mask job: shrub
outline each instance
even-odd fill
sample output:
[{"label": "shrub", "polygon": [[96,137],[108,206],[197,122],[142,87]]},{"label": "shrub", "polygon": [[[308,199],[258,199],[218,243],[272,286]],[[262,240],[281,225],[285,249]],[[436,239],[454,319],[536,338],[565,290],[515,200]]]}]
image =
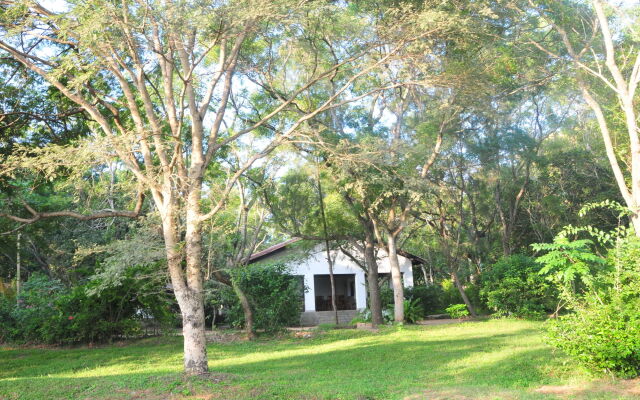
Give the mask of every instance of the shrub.
[{"label": "shrub", "polygon": [[[254,323],[255,329],[263,329],[267,332],[275,332],[281,330],[285,327],[299,324],[300,312],[302,304],[301,294],[304,290],[297,279],[288,273],[287,267],[283,265],[262,266],[258,265],[249,265],[249,266],[231,271],[232,278],[238,283],[249,299],[254,313]],[[228,289],[225,296],[228,312],[229,322],[234,326],[241,327],[244,323],[244,315],[238,300],[232,290]]]},{"label": "shrub", "polygon": [[406,323],[414,323],[420,320],[424,317],[424,310],[418,298],[411,300],[404,300],[404,315]]},{"label": "shrub", "polygon": [[13,309],[15,308],[15,300],[10,300],[6,297],[0,295],[0,343],[7,341],[10,337],[11,332],[15,325],[15,321],[12,316]]},{"label": "shrub", "polygon": [[54,338],[60,319],[60,313],[55,304],[56,299],[69,292],[59,280],[51,279],[44,274],[34,273],[29,280],[23,283],[21,292],[16,305],[11,314],[14,324],[8,335],[8,339],[23,342],[35,342],[54,343]]},{"label": "shrub", "polygon": [[558,299],[557,291],[547,279],[539,273],[543,265],[536,262],[533,258],[522,255],[512,255],[501,259],[490,267],[483,273],[480,294],[489,309],[501,316],[512,316],[537,319],[544,317],[548,313],[553,312]]},{"label": "shrub", "polygon": [[[581,227],[568,226],[555,238],[553,243],[535,244],[534,249],[547,252],[536,260],[545,264],[542,270],[557,286],[561,297],[572,312],[548,323],[548,336],[551,344],[561,349],[591,370],[597,372],[606,372],[616,376],[628,378],[640,375],[640,315],[638,311],[640,304],[640,243],[630,228],[621,226],[608,233],[591,226]],[[593,250],[597,244],[589,239],[569,239],[584,232],[596,239],[600,248],[609,249],[604,259]],[[581,214],[594,207],[611,206],[610,201],[598,204],[584,206]],[[619,205],[621,218],[627,211]]]},{"label": "shrub", "polygon": [[445,309],[446,313],[450,315],[452,319],[453,318],[463,318],[469,316],[469,312],[465,304],[455,304],[450,306]]},{"label": "shrub", "polygon": [[[372,316],[371,312],[369,308],[365,308],[365,309],[358,311],[355,318],[352,319],[350,323],[352,324],[361,323],[370,323],[372,320]],[[386,324],[393,322],[393,313],[392,309],[387,308],[383,308],[382,311],[383,322]]]},{"label": "shrub", "polygon": [[443,308],[447,307],[454,304],[459,304],[463,302],[463,300],[456,286],[452,279],[444,279],[440,284],[443,292],[443,296],[442,300]]},{"label": "shrub", "polygon": [[619,377],[631,378],[640,375],[640,315],[638,311],[640,304],[638,299],[630,301],[617,298],[603,304],[600,299],[591,296],[576,312],[562,317],[555,321],[549,321],[547,332],[551,344],[561,349],[593,371],[603,371]]},{"label": "shrub", "polygon": [[385,285],[380,288],[380,293],[381,305],[382,309],[389,308],[387,307],[393,306],[394,302],[393,289],[386,285]]},{"label": "shrub", "polygon": [[445,305],[443,302],[444,298],[444,291],[441,286],[435,285],[431,285],[427,286],[417,286],[405,288],[405,298],[408,300],[417,300],[422,307],[424,313],[428,314],[431,313],[439,313],[444,309]]},{"label": "shrub", "polygon": [[117,285],[103,287],[98,291],[93,290],[102,283],[97,280],[68,289],[60,281],[35,273],[25,282],[16,306],[8,307],[5,301],[0,301],[0,321],[3,326],[0,330],[0,339],[10,341],[26,343],[66,344],[100,342],[108,341],[116,337],[124,337],[139,336],[142,332],[141,319],[147,316],[153,316],[158,323],[168,323],[174,318],[170,308],[170,295],[165,292],[163,286],[153,285],[149,286],[149,281],[134,277],[139,272],[147,272],[144,267],[133,267],[127,270]]}]

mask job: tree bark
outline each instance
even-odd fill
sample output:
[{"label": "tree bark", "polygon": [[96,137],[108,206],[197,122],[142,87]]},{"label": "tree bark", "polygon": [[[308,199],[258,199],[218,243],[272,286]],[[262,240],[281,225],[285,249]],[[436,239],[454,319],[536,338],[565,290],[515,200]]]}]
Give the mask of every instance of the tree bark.
[{"label": "tree bark", "polygon": [[458,276],[456,272],[452,272],[451,277],[463,300],[463,301],[467,307],[471,315],[471,316],[476,317],[477,315],[474,306],[473,306],[465,292],[463,287],[459,280]]},{"label": "tree bark", "polygon": [[185,237],[186,270],[183,270],[183,254],[179,237],[178,219],[176,215],[172,199],[172,193],[165,192],[161,211],[163,223],[163,231],[168,267],[174,292],[182,315],[182,325],[184,344],[184,365],[185,373],[196,375],[208,373],[208,364],[205,331],[205,320],[202,279],[200,270],[202,253],[200,224],[194,219],[197,214],[195,210],[191,209],[197,196],[191,193],[188,200],[187,225]]},{"label": "tree bark", "polygon": [[255,338],[253,310],[252,309],[248,298],[244,292],[237,283],[232,280],[232,287],[240,302],[241,306],[243,310],[245,322],[245,332],[248,340],[252,340]]},{"label": "tree bark", "polygon": [[365,261],[367,268],[367,278],[369,289],[369,306],[372,318],[372,327],[376,327],[384,323],[382,312],[382,308],[380,295],[378,267],[375,252],[375,245],[372,233],[366,234],[364,251]]},{"label": "tree bark", "polygon": [[404,291],[402,279],[397,252],[397,248],[396,239],[394,235],[388,232],[387,235],[387,250],[391,273],[392,283],[394,295],[394,318],[395,322],[404,322]]}]

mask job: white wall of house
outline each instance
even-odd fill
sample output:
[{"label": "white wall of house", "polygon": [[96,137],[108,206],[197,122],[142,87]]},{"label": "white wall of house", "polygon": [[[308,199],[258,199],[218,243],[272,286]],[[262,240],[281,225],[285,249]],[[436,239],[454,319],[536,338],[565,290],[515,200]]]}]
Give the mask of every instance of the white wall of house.
[{"label": "white wall of house", "polygon": [[[310,254],[308,258],[287,263],[291,269],[292,275],[304,276],[304,281],[307,291],[305,294],[305,311],[315,311],[315,301],[316,295],[314,289],[314,275],[329,275],[329,269],[326,257],[326,253],[320,244]],[[366,308],[366,301],[367,297],[365,272],[354,262],[347,256],[338,250],[332,251],[332,257],[335,257],[334,268],[334,274],[355,274],[355,292],[356,308],[361,309]],[[404,257],[398,255],[403,276],[404,287],[409,287],[413,286],[413,274],[411,261]],[[390,267],[388,258],[384,252],[378,251],[378,263],[379,273],[390,273]]]}]

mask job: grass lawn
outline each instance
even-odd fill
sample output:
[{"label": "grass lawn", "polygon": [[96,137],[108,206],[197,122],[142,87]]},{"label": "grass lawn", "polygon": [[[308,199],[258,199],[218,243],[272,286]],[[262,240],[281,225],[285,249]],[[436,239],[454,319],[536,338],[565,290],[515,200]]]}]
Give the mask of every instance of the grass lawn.
[{"label": "grass lawn", "polygon": [[149,339],[121,346],[68,349],[0,348],[0,399],[327,399],[533,399],[566,398],[607,399],[640,398],[639,381],[619,381],[593,378],[544,344],[539,323],[509,320],[490,320],[453,325],[389,327],[376,332],[341,330],[320,332],[309,338],[262,339],[255,342],[216,343],[209,345],[211,376],[206,378],[186,378],[181,375],[181,338]]}]

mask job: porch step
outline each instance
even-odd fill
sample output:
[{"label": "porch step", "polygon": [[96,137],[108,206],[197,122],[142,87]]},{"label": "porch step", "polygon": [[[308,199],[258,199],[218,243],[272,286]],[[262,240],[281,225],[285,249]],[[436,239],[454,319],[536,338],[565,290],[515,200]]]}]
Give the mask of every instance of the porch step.
[{"label": "porch step", "polygon": [[[309,311],[307,312],[302,312],[300,319],[300,326],[315,326],[321,324],[331,324],[335,323],[334,311]],[[338,318],[339,324],[344,325],[349,324],[353,318],[355,318],[358,310],[338,310]]]}]

